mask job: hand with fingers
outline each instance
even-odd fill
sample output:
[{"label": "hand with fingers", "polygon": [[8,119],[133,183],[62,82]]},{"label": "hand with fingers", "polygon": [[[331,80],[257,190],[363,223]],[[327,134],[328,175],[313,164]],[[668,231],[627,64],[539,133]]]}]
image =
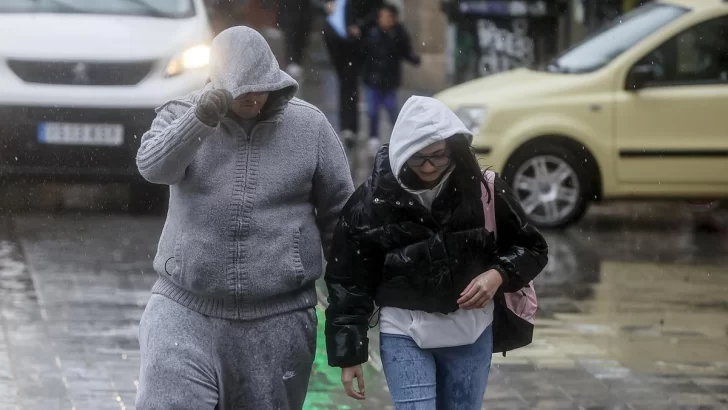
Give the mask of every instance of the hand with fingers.
[{"label": "hand with fingers", "polygon": [[461,294],[457,302],[460,308],[468,310],[485,308],[492,299],[503,282],[503,278],[499,272],[491,269],[481,274],[472,280],[466,288]]},{"label": "hand with fingers", "polygon": [[[365,387],[363,371],[361,364],[354,367],[342,368],[342,372],[341,379],[348,396],[357,400],[365,400]],[[359,392],[355,390],[353,383],[353,378],[357,378]]]},{"label": "hand with fingers", "polygon": [[232,94],[228,91],[223,89],[213,89],[205,92],[201,95],[195,109],[195,113],[198,119],[205,124],[211,127],[216,127],[232,106],[233,102]]}]

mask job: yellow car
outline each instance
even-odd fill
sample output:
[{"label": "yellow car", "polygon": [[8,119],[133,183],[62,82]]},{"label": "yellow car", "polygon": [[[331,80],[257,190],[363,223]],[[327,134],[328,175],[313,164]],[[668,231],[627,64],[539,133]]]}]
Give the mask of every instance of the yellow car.
[{"label": "yellow car", "polygon": [[473,144],[483,166],[492,166],[511,184],[533,223],[546,228],[564,227],[578,220],[593,200],[621,198],[672,199],[707,201],[728,198],[728,0],[658,0],[622,16],[540,68],[514,70],[481,78],[443,91],[435,96],[453,109],[476,134]]}]

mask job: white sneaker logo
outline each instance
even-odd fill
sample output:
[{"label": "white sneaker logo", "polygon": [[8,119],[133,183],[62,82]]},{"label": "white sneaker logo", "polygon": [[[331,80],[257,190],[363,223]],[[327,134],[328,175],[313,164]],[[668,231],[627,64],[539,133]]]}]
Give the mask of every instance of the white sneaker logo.
[{"label": "white sneaker logo", "polygon": [[291,378],[295,377],[296,373],[293,371],[289,371],[285,373],[282,378],[284,381],[287,380],[291,379]]}]

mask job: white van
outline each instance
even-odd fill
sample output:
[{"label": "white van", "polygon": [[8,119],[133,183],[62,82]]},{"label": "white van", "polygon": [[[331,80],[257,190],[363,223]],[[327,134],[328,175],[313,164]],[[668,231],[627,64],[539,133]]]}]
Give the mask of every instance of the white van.
[{"label": "white van", "polygon": [[186,94],[204,85],[208,76],[209,44],[213,36],[203,0],[1,0],[0,5],[0,179],[7,181],[52,182],[131,183],[131,207],[141,210],[149,205],[143,198],[151,199],[158,191],[142,180],[137,171],[135,157],[142,135],[149,127],[155,115],[154,109],[166,101]]}]

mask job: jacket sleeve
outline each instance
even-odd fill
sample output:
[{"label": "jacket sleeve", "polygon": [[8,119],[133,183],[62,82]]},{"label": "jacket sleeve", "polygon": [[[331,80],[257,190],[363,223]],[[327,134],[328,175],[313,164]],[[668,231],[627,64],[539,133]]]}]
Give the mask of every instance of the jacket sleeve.
[{"label": "jacket sleeve", "polygon": [[330,124],[322,113],[319,130],[317,167],[314,176],[313,185],[313,200],[316,211],[317,223],[322,240],[322,245],[325,257],[329,260],[329,251],[332,241],[334,230],[342,210],[354,189],[349,164],[343,147],[338,137]]},{"label": "jacket sleeve", "polygon": [[331,254],[331,259],[326,268],[325,279],[328,290],[328,306],[326,310],[325,337],[329,365],[333,367],[350,367],[368,362],[368,338],[369,320],[374,310],[374,293],[379,284],[383,262],[383,254],[377,246],[365,240],[366,219],[361,212],[360,188],[347,205],[346,210],[336,227]]},{"label": "jacket sleeve", "polygon": [[402,27],[399,46],[401,58],[405,59],[410,63],[414,65],[420,65],[421,61],[420,56],[415,53],[412,44],[411,39],[407,30]]},{"label": "jacket sleeve", "polygon": [[548,262],[548,247],[544,238],[536,228],[528,222],[524,211],[508,185],[501,178],[495,177],[493,199],[495,203],[495,211],[497,230],[498,253],[495,260],[495,264],[491,268],[500,272],[503,277],[502,292],[514,292],[524,287],[540,273]]},{"label": "jacket sleeve", "polygon": [[158,109],[157,115],[150,128],[142,137],[141,144],[136,157],[137,166],[142,176],[151,183],[172,185],[182,180],[187,167],[191,164],[199,148],[205,140],[214,130],[197,119],[192,105],[174,100]]}]

